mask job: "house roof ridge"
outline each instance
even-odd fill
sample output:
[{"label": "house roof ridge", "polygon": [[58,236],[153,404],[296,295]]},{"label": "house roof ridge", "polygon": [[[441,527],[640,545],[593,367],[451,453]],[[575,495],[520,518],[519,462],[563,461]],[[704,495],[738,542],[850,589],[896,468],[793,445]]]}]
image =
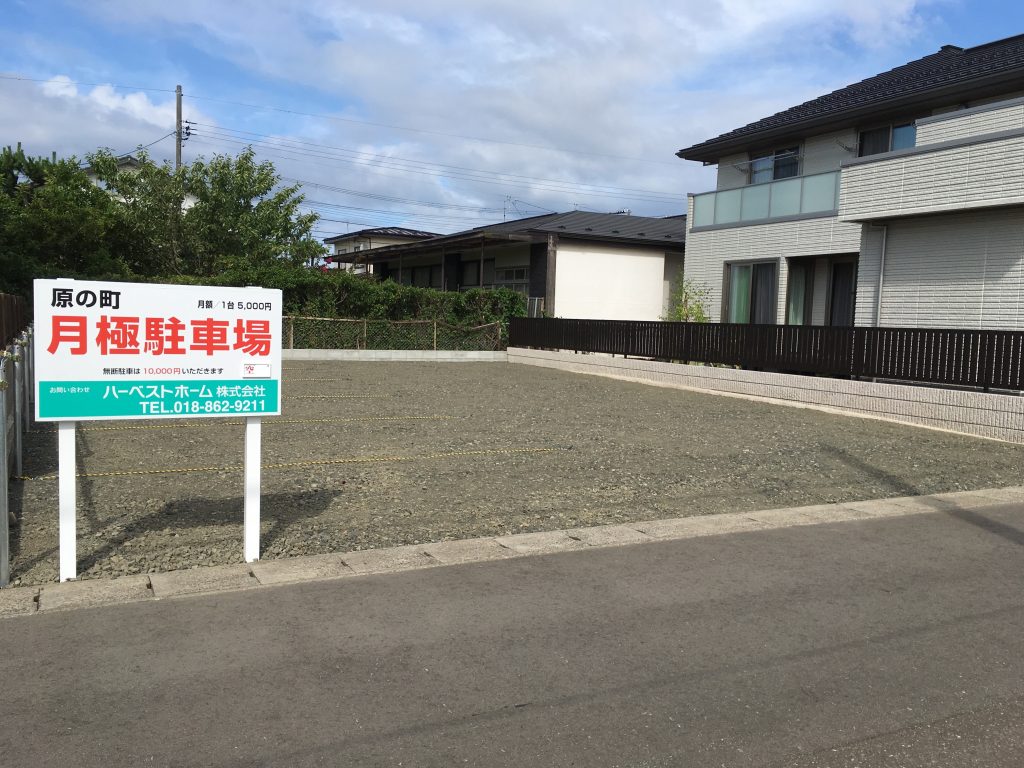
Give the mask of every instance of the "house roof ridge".
[{"label": "house roof ridge", "polygon": [[760,133],[777,133],[789,130],[796,131],[819,124],[837,121],[847,114],[858,114],[874,104],[893,108],[903,102],[910,105],[932,91],[963,89],[978,81],[1019,71],[1024,75],[1024,33],[968,48],[946,44],[935,52],[855,82],[715,137],[680,150],[676,154],[687,159],[708,160],[708,155],[718,147],[731,148],[745,138],[755,139]]}]

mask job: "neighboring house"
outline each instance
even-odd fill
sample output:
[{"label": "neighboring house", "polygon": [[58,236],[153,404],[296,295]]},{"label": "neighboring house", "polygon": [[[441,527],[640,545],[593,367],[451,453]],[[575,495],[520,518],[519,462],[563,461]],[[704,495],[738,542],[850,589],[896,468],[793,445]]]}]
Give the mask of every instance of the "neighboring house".
[{"label": "neighboring house", "polygon": [[[137,172],[141,165],[140,161],[132,155],[128,154],[117,157],[116,161],[116,165],[118,172]],[[91,164],[82,168],[92,183],[97,185],[100,183],[95,169]]]},{"label": "neighboring house", "polygon": [[683,264],[686,216],[662,218],[576,211],[544,215],[489,225],[412,244],[376,249],[365,256],[381,278],[390,278],[400,283],[449,291],[504,287],[523,293],[529,298],[530,313],[572,318],[656,320],[664,313],[670,284]]},{"label": "neighboring house", "polygon": [[331,252],[325,259],[327,265],[357,273],[372,271],[366,263],[364,257],[366,251],[376,248],[409,243],[436,237],[437,233],[416,230],[398,227],[381,227],[361,230],[324,239],[324,243],[331,247]]},{"label": "neighboring house", "polygon": [[948,45],[931,55],[677,152],[679,157],[718,165],[717,191],[690,195],[685,275],[711,290],[711,316],[725,322],[1024,329],[1024,35],[966,49]]},{"label": "neighboring house", "polygon": [[[120,156],[116,159],[116,166],[118,173],[138,173],[142,163],[133,155],[128,154]],[[83,167],[83,169],[89,179],[94,185],[106,189],[105,183],[101,182],[94,167],[90,164]],[[194,195],[186,194],[182,203],[182,209],[187,210],[194,206],[198,201]],[[123,202],[123,198],[118,194],[117,199]]]}]

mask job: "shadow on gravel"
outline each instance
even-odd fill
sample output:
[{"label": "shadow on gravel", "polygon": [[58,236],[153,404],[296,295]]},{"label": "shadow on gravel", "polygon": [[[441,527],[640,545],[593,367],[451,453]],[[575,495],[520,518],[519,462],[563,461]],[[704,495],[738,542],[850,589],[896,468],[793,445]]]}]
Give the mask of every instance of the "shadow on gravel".
[{"label": "shadow on gravel", "polygon": [[879,482],[887,489],[898,495],[915,496],[921,494],[921,490],[897,476],[871,464],[839,447],[827,445],[821,446],[821,452],[832,457],[846,465],[867,475]]},{"label": "shadow on gravel", "polygon": [[[214,526],[228,526],[239,528],[239,554],[241,550],[241,528],[243,520],[243,497],[227,498],[188,498],[167,503],[160,510],[131,521],[108,537],[104,535],[102,544],[94,550],[83,553],[81,543],[79,547],[78,573],[83,573],[122,549],[127,542],[149,533],[179,534],[183,544],[201,547],[194,530]],[[335,489],[304,492],[265,494],[261,498],[261,552],[270,548],[289,527],[297,522],[322,514],[342,492]],[[32,559],[17,563],[17,571],[23,572],[56,554],[58,548],[55,540],[54,545],[41,552]],[[149,553],[154,560],[159,560],[160,552],[158,548]]]},{"label": "shadow on gravel", "polygon": [[[1020,546],[1024,546],[1024,531],[996,520],[974,511],[960,507],[950,510],[948,501],[935,502],[935,512],[944,513],[956,519],[1004,539]],[[914,486],[856,457],[852,456],[842,449],[831,446],[822,448],[824,453],[831,455],[849,466],[854,467],[882,482],[889,488],[908,496],[921,496],[921,491]]]},{"label": "shadow on gravel", "polygon": [[[184,541],[199,547],[192,529],[213,526],[242,527],[245,500],[239,496],[227,498],[190,498],[169,502],[156,512],[134,521],[95,551],[83,556],[79,562],[79,571],[86,571],[102,560],[118,551],[127,541],[150,532],[179,533]],[[264,494],[261,498],[261,552],[271,547],[293,523],[321,515],[341,492],[336,490]]]}]

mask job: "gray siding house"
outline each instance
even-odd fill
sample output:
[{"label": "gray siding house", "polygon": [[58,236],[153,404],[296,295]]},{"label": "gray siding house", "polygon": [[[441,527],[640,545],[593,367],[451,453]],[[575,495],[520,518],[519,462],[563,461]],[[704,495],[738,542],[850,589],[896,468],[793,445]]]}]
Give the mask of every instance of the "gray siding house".
[{"label": "gray siding house", "polygon": [[690,195],[685,275],[711,290],[713,316],[724,322],[1024,329],[1024,35],[970,48],[947,46],[928,56],[678,152],[678,157],[719,165],[716,191]]}]

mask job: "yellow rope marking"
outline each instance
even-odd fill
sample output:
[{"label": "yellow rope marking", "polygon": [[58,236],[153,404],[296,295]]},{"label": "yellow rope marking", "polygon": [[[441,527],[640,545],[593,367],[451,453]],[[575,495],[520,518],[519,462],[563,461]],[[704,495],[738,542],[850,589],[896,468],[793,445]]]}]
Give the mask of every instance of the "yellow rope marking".
[{"label": "yellow rope marking", "polygon": [[289,399],[382,399],[392,397],[388,394],[381,394],[379,395],[305,395],[289,396]]},{"label": "yellow rope marking", "polygon": [[[356,417],[348,418],[301,419],[283,419],[276,417],[266,417],[263,423],[264,427],[282,424],[350,423],[386,421],[408,421],[449,420],[462,419],[467,417],[431,415],[425,416]],[[244,425],[244,421],[222,421],[212,418],[203,422],[176,424],[160,424],[133,426],[93,427],[79,427],[77,431],[84,432],[107,431],[126,431],[168,429],[203,428],[226,426],[239,426]]]},{"label": "yellow rope marking", "polygon": [[[405,456],[378,456],[343,458],[264,464],[260,469],[270,469],[366,463],[386,463],[472,456],[548,453],[560,450],[555,448],[520,448],[516,449],[485,449],[466,451],[443,452]],[[215,466],[180,468],[89,472],[76,474],[76,478],[88,478],[212,472],[240,471],[245,465],[230,465],[228,466]],[[12,478],[21,481],[57,479],[55,474],[34,477],[22,475]]]}]

